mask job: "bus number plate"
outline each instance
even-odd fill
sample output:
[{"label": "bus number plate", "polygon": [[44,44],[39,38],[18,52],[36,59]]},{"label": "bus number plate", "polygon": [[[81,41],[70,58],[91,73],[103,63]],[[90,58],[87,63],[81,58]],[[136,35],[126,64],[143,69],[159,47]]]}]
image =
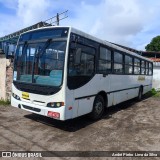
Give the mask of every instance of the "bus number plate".
[{"label": "bus number plate", "polygon": [[26,92],[22,92],[22,98],[25,99],[29,99],[29,93]]}]

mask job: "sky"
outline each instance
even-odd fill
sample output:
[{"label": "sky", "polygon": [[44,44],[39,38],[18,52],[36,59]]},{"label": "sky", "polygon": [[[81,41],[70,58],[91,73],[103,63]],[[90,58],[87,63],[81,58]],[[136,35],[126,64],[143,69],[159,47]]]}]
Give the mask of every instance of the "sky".
[{"label": "sky", "polygon": [[160,35],[160,0],[95,0],[0,0],[0,37],[1,37],[34,24],[40,21],[44,21],[49,18],[53,16],[66,10],[68,10],[68,18],[60,22],[61,26],[65,25],[74,27],[101,39],[116,43],[133,48],[140,50],[145,50],[145,46],[151,41],[154,36]]}]

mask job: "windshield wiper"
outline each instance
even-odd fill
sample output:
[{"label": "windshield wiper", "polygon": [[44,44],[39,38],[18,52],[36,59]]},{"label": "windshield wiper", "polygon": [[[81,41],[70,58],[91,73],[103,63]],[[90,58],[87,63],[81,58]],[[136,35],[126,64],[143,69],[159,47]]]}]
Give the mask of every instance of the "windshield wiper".
[{"label": "windshield wiper", "polygon": [[52,40],[53,39],[48,39],[42,48],[40,52],[38,50],[40,49],[36,49],[35,52],[34,56],[35,54],[33,61],[32,74],[32,83],[35,83],[34,75],[35,65],[36,64],[35,61],[39,62],[38,61],[38,59],[43,55],[45,50],[48,46]]},{"label": "windshield wiper", "polygon": [[23,47],[22,52],[22,56],[24,51],[24,50],[27,44],[28,44],[27,41],[25,41]]},{"label": "windshield wiper", "polygon": [[49,45],[52,40],[53,39],[48,39],[44,45],[40,52],[38,52],[38,57],[41,57],[44,53],[45,50]]},{"label": "windshield wiper", "polygon": [[32,83],[35,83],[34,74],[35,64],[36,54],[37,50],[36,48],[34,55],[35,55],[33,60],[32,73]]}]

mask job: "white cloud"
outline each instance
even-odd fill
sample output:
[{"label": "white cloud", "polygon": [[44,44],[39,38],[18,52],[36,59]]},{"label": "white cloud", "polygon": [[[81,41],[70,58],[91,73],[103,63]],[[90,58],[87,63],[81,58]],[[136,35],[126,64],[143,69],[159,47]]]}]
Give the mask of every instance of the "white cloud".
[{"label": "white cloud", "polygon": [[48,11],[47,10],[49,6],[48,0],[18,0],[18,4],[17,15],[21,20],[22,24],[25,26],[31,25],[40,21],[44,20],[45,17],[46,19],[48,15]]},{"label": "white cloud", "polygon": [[[85,4],[85,2],[82,3],[77,12],[79,16],[78,19],[73,19],[71,20],[71,24],[81,29],[98,37],[106,40],[136,48],[141,44],[145,44],[146,43],[145,36],[144,35],[148,35],[149,30],[151,30],[153,23],[154,18],[156,20],[158,24],[154,24],[157,25],[160,23],[158,20],[158,15],[159,10],[157,10],[157,6],[159,5],[159,2],[158,2],[151,6],[151,4],[149,3],[145,3],[144,1],[130,0],[129,2],[126,0],[121,0],[117,1],[105,0],[95,6],[91,4]],[[139,38],[140,37],[137,37],[142,35],[143,32],[143,36],[142,38],[141,36],[141,40],[139,45],[137,41],[135,38]],[[144,32],[146,29],[147,26],[149,29],[148,31]]]},{"label": "white cloud", "polygon": [[140,49],[144,49],[144,45],[150,42],[154,35],[160,34],[159,28],[160,26],[160,9],[160,0],[154,0],[154,4],[152,0],[117,0],[116,1],[110,0],[99,0],[95,1],[82,0],[78,1],[74,0],[36,0],[8,0],[4,1],[0,0],[1,3],[5,4],[6,7],[10,8],[11,5],[14,8],[16,8],[16,15],[4,15],[0,13],[0,17],[5,21],[0,22],[1,29],[0,30],[0,35],[15,31],[22,28],[44,20],[54,15],[58,12],[61,12],[68,9],[69,11],[69,18],[59,23],[62,25],[70,25],[91,34],[103,39],[124,45]]},{"label": "white cloud", "polygon": [[75,18],[69,21],[72,25],[96,36],[102,39],[103,39],[124,45],[137,48],[136,47],[139,45],[135,46],[133,41],[136,41],[135,37],[142,32],[144,32],[145,28],[152,23],[153,20],[158,11],[159,10],[153,10],[160,4],[158,1],[154,1],[157,2],[155,4],[151,6],[151,2],[145,3],[145,1],[131,0],[130,1],[126,0],[120,0],[116,1],[110,0],[103,0],[97,5],[87,4],[84,0],[77,8],[77,12],[75,12],[79,15]]},{"label": "white cloud", "polygon": [[14,7],[15,11],[15,15],[7,14],[7,10],[5,13],[0,13],[0,19],[1,17],[0,25],[1,27],[0,32],[0,36],[12,33],[16,31],[34,24],[44,20],[48,18],[49,14],[48,12],[50,1],[50,0],[13,0],[8,0],[4,1],[0,0],[0,1],[6,8],[13,9]]}]

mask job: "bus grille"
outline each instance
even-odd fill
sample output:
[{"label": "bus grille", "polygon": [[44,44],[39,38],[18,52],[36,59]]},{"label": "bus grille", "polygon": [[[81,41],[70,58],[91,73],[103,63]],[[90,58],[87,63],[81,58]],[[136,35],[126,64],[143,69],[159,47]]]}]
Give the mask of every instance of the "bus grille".
[{"label": "bus grille", "polygon": [[23,104],[23,108],[37,112],[40,112],[42,110],[37,108],[36,108],[24,105]]}]

